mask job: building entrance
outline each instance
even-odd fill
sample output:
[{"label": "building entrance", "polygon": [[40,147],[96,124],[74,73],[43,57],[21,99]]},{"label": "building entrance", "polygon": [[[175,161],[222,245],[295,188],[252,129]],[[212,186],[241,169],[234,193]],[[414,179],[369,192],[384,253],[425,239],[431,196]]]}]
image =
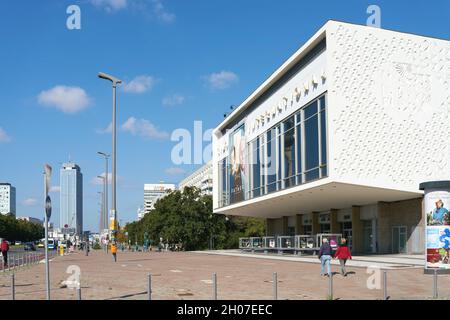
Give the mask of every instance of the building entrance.
[{"label": "building entrance", "polygon": [[392,253],[406,253],[407,245],[406,247],[407,241],[407,227],[405,226],[394,226],[392,229]]}]

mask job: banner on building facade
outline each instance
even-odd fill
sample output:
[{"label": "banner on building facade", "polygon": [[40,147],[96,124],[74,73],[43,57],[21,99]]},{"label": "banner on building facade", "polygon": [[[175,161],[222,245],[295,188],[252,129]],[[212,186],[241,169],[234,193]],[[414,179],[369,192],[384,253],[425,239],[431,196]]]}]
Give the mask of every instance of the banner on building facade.
[{"label": "banner on building facade", "polygon": [[247,177],[246,171],[245,160],[245,128],[243,124],[242,126],[235,130],[230,136],[229,150],[230,176],[230,203],[234,203],[245,200],[245,189]]}]

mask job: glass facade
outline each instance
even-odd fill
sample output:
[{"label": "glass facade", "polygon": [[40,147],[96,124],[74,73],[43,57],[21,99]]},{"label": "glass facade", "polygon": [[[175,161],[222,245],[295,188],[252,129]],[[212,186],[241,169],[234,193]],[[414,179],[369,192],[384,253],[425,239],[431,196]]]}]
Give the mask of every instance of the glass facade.
[{"label": "glass facade", "polygon": [[327,176],[326,94],[324,94],[285,119],[275,125],[245,145],[247,162],[244,169],[248,174],[247,185],[243,188],[247,191],[243,197],[230,202],[227,190],[231,190],[229,185],[231,177],[228,158],[225,158],[218,163],[219,175],[219,206],[223,207],[236,202],[253,198],[313,181]]}]

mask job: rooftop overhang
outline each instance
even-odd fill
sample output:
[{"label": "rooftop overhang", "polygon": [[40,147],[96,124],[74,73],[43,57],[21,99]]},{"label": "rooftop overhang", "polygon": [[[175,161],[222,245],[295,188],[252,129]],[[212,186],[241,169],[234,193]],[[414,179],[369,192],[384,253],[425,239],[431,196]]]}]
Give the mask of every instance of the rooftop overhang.
[{"label": "rooftop overhang", "polygon": [[418,198],[424,195],[421,191],[414,192],[359,185],[329,181],[329,179],[325,179],[312,183],[311,187],[304,188],[304,185],[284,190],[265,196],[256,198],[214,210],[215,213],[220,214],[257,217],[266,218],[276,218],[298,214],[303,214],[315,212],[327,211],[331,209],[342,209],[354,206],[359,206],[373,204],[380,202],[392,202]]}]

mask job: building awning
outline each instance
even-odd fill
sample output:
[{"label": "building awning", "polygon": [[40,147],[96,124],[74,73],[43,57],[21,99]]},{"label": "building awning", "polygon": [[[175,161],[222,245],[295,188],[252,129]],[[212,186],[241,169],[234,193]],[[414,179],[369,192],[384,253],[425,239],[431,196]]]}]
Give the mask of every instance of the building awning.
[{"label": "building awning", "polygon": [[267,218],[276,218],[298,214],[304,214],[315,212],[326,211],[332,209],[342,209],[354,206],[359,206],[373,204],[380,202],[392,202],[418,198],[423,196],[422,191],[412,192],[336,182],[329,182],[327,183],[317,184],[306,189],[301,186],[288,189],[221,208],[214,209],[214,212],[218,214],[234,215]]}]

